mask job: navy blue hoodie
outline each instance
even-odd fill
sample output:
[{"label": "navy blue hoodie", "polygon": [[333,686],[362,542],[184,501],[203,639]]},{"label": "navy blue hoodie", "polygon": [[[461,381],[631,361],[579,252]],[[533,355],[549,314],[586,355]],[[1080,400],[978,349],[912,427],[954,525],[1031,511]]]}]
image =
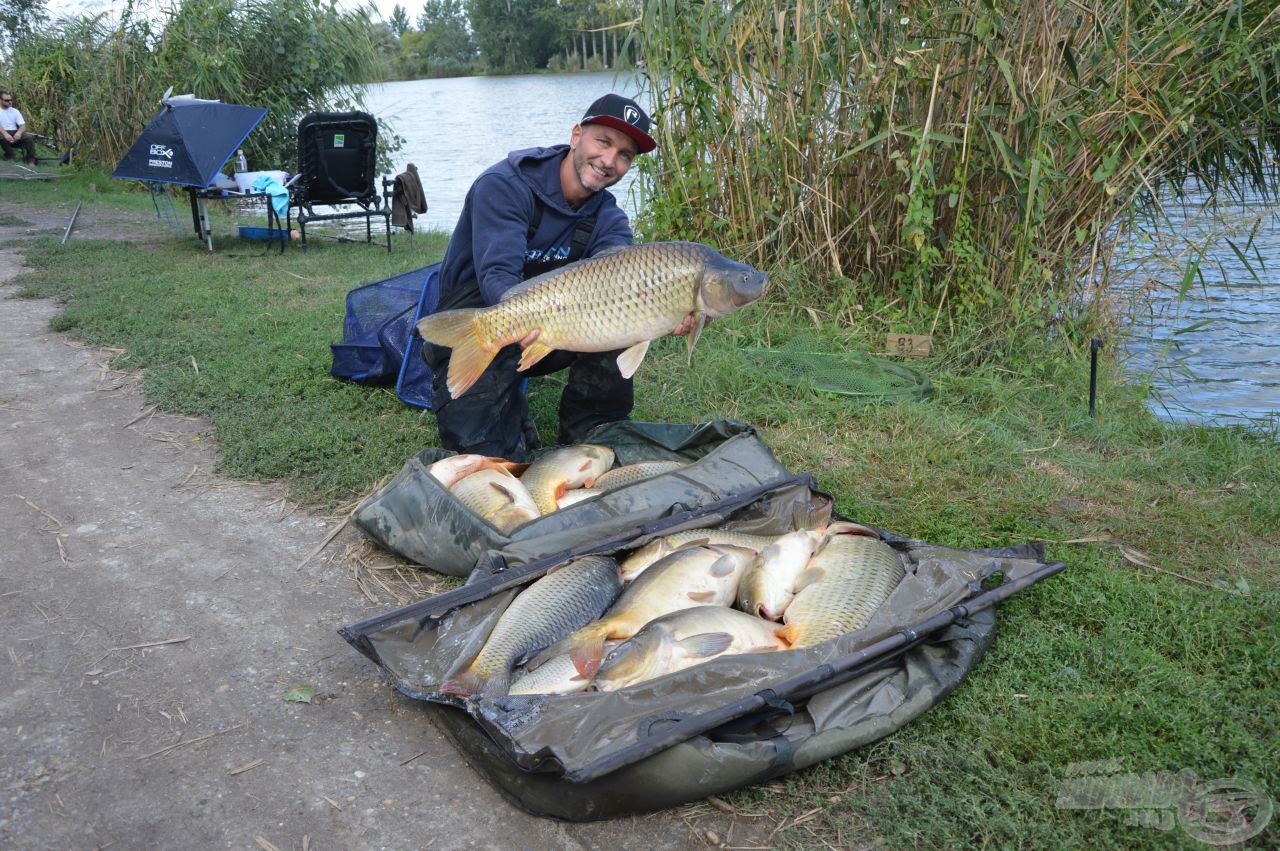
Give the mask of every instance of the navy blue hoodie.
[{"label": "navy blue hoodie", "polygon": [[[590,257],[609,247],[632,244],[633,236],[628,219],[609,190],[598,191],[576,210],[570,207],[562,192],[559,170],[569,145],[516,150],[481,174],[469,189],[462,211],[447,248],[440,272],[441,303],[450,307],[480,306],[473,292],[465,297],[463,291],[479,281],[479,294],[485,305],[495,304],[506,290],[521,281],[524,263],[567,258],[578,221],[594,214],[598,219],[585,254]],[[536,233],[528,239],[528,230],[534,219],[535,202],[544,208]]]}]

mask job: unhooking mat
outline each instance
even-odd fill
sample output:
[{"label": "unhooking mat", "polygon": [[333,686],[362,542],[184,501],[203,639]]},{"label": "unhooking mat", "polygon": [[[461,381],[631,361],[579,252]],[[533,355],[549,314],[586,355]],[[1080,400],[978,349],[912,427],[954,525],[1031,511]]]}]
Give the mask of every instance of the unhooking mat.
[{"label": "unhooking mat", "polygon": [[[399,691],[426,704],[433,718],[482,774],[513,802],[531,813],[573,820],[599,819],[667,807],[776,777],[882,738],[909,723],[952,691],[980,658],[994,636],[994,602],[1065,568],[1061,563],[1046,564],[1038,546],[966,552],[880,533],[901,557],[908,574],[865,628],[806,649],[731,656],[614,692],[465,698],[439,691],[438,686],[470,662],[515,594],[564,558],[565,552],[513,566],[501,553],[488,553],[464,587],[340,630],[345,639],[387,671]],[[814,525],[832,504],[807,476],[789,478],[731,512],[722,503],[699,518],[670,516],[628,540],[595,549],[616,554],[676,529],[718,525],[765,535]],[[1004,578],[998,588],[982,588],[997,573]]]}]

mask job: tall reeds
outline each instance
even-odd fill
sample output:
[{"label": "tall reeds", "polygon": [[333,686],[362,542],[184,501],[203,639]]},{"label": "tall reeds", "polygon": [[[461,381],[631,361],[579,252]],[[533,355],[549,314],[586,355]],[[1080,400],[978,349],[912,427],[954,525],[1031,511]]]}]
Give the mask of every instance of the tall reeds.
[{"label": "tall reeds", "polygon": [[311,0],[182,0],[151,20],[125,13],[115,22],[102,15],[63,19],[22,39],[15,47],[8,86],[19,93],[30,127],[76,145],[81,160],[112,168],[159,107],[158,101],[166,90],[268,108],[266,119],[245,143],[251,164],[278,165],[296,160],[296,122],[309,111],[343,108],[355,103],[354,86],[372,79],[377,64],[365,11],[340,11],[334,3]]},{"label": "tall reeds", "polygon": [[967,314],[992,328],[1017,315],[1057,318],[1097,302],[1089,290],[1127,215],[1163,186],[1178,194],[1192,177],[1216,189],[1271,186],[1274,170],[1268,168],[1280,116],[1278,16],[1270,3],[1085,0],[871,2],[867,0],[646,0],[636,37],[655,109],[659,156],[646,158],[653,188],[645,223],[650,232],[716,242],[766,266],[798,265],[811,283],[801,295],[851,319],[856,305],[900,302],[911,316],[930,320]]}]

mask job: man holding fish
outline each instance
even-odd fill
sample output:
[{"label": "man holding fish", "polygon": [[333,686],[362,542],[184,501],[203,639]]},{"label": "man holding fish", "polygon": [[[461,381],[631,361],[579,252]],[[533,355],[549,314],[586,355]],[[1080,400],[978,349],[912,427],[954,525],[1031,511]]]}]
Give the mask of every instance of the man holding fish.
[{"label": "man holding fish", "polygon": [[520,382],[526,377],[570,369],[559,407],[559,443],[576,443],[596,425],[628,418],[633,406],[632,376],[641,363],[650,340],[668,334],[689,335],[690,349],[705,322],[757,299],[768,282],[765,275],[695,243],[655,243],[635,246],[629,221],[608,189],[625,175],[637,156],[657,147],[648,133],[650,119],[636,101],[611,93],[595,101],[571,133],[569,144],[515,151],[479,176],[469,191],[440,270],[440,298],[436,313],[419,321],[424,360],[434,373],[435,411],[443,448],[524,462],[536,441]]}]

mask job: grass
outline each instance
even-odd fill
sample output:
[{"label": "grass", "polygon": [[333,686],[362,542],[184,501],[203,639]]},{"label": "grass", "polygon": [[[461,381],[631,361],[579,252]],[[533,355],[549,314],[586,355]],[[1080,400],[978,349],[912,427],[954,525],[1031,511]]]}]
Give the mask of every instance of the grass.
[{"label": "grass", "polygon": [[[922,718],[882,742],[773,782],[727,795],[729,803],[783,824],[816,810],[804,822],[778,830],[771,841],[788,849],[881,839],[891,847],[1020,846],[1112,847],[1189,845],[1186,833],[1126,825],[1124,810],[1079,811],[1056,808],[1057,790],[1072,763],[1113,758],[1128,772],[1190,769],[1205,780],[1237,776],[1280,791],[1276,707],[1279,678],[1280,457],[1275,434],[1163,425],[1110,366],[1102,374],[1097,420],[1087,416],[1088,360],[1066,341],[1027,343],[1001,366],[968,372],[954,366],[980,340],[947,339],[920,365],[935,383],[930,401],[876,405],[798,388],[746,368],[740,348],[784,341],[813,323],[781,303],[765,303],[712,325],[687,368],[683,340],[658,340],[638,375],[636,419],[685,422],[731,416],[754,423],[789,469],[813,471],[845,515],[948,546],[975,547],[1040,540],[1071,570],[1004,603],[995,646],[959,690]],[[123,348],[119,366],[144,370],[147,399],[163,409],[210,418],[223,453],[221,472],[240,478],[285,480],[296,498],[324,507],[351,501],[436,438],[432,416],[403,405],[389,392],[332,380],[327,344],[340,340],[344,293],[358,285],[432,262],[444,248],[441,236],[398,237],[394,253],[330,242],[280,256],[228,238],[233,223],[218,221],[220,248],[211,255],[186,234],[140,243],[38,239],[20,246],[34,271],[17,280],[28,297],[57,297],[67,305],[53,326],[89,343]],[[544,434],[554,434],[558,381],[552,376],[530,386],[534,416]],[[58,202],[50,187],[21,187],[6,196],[0,215],[22,217],[23,209]],[[841,345],[873,349],[885,326],[833,328],[828,321],[820,333]],[[98,216],[146,202],[126,195],[91,201]],[[1276,841],[1274,825],[1256,841]]]}]

